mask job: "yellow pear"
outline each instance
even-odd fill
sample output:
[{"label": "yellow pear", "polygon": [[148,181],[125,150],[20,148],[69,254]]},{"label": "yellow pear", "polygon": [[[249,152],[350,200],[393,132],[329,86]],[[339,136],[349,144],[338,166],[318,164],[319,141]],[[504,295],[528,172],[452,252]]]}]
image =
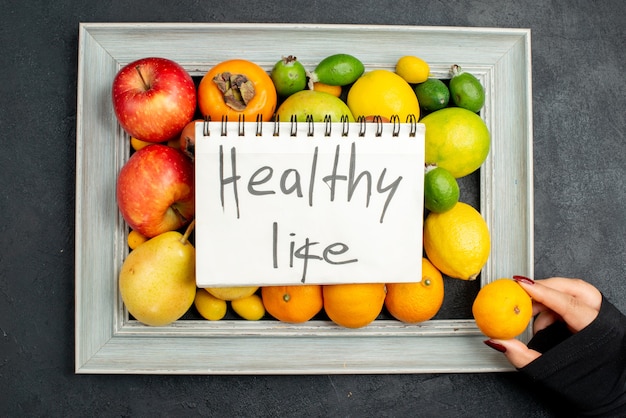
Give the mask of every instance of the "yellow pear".
[{"label": "yellow pear", "polygon": [[193,303],[196,291],[195,272],[195,250],[192,244],[187,239],[194,225],[193,221],[184,235],[176,231],[165,232],[141,244],[129,253],[122,266],[119,278],[119,286],[122,299],[130,314],[144,324],[154,326],[164,326],[178,319],[190,308]]}]

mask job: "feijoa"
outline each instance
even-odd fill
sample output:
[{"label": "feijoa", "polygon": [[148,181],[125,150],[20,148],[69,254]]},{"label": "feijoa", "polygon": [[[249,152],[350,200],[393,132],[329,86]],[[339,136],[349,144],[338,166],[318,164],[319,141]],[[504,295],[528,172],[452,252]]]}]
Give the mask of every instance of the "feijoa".
[{"label": "feijoa", "polygon": [[449,104],[450,94],[448,87],[444,82],[436,78],[428,78],[427,80],[414,86],[414,90],[420,105],[424,110],[430,112],[444,108]]},{"label": "feijoa", "polygon": [[314,71],[309,74],[310,83],[319,82],[330,85],[343,86],[353,83],[364,73],[364,64],[357,58],[351,55],[342,53],[329,56],[320,61]]},{"label": "feijoa", "polygon": [[477,113],[483,107],[485,100],[485,92],[484,88],[478,79],[471,73],[463,71],[460,66],[455,64],[452,67],[450,72],[452,77],[450,80],[449,86],[451,101],[457,106],[471,111]]},{"label": "feijoa", "polygon": [[277,94],[282,97],[287,97],[299,91],[304,90],[307,84],[307,78],[306,71],[303,65],[299,62],[295,56],[289,55],[290,56],[284,57],[275,64],[271,71],[270,76],[275,86]]}]

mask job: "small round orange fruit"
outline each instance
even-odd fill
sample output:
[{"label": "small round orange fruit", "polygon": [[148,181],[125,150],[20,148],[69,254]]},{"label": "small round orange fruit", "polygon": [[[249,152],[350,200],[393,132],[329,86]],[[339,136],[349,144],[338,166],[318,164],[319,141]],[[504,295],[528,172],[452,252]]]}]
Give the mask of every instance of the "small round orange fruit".
[{"label": "small round orange fruit", "polygon": [[137,231],[131,229],[127,237],[127,242],[130,249],[133,250],[143,243],[147,241],[149,239],[148,238]]},{"label": "small round orange fruit", "polygon": [[519,284],[510,279],[501,278],[487,284],[477,294],[472,307],[472,312],[478,328],[487,336],[494,339],[512,339],[524,331],[532,317],[532,302],[530,297]]},{"label": "small round orange fruit", "polygon": [[203,116],[210,116],[212,120],[219,121],[226,117],[231,121],[237,121],[242,116],[248,121],[254,121],[260,115],[263,121],[271,120],[277,104],[277,93],[269,73],[255,63],[244,59],[230,59],[222,62],[214,66],[204,75],[197,88],[197,96],[198,106]]},{"label": "small round orange fruit", "polygon": [[349,328],[358,328],[366,326],[376,319],[383,307],[386,292],[385,283],[359,283],[355,284],[345,284],[323,285],[323,296],[324,308],[329,318],[338,325]]},{"label": "small round orange fruit", "polygon": [[152,142],[144,141],[134,137],[131,137],[130,142],[131,142],[131,146],[133,150],[137,151],[150,145],[154,144],[154,142]]},{"label": "small round orange fruit", "polygon": [[323,308],[322,289],[322,285],[287,285],[283,286],[265,286],[261,288],[261,295],[266,311],[275,318],[281,321],[291,323],[300,323],[308,321],[316,315]]},{"label": "small round orange fruit", "polygon": [[342,92],[342,86],[336,85],[330,85],[319,82],[315,82],[314,84],[313,82],[313,90],[325,92],[330,94],[336,97],[340,97]]},{"label": "small round orange fruit", "polygon": [[442,274],[426,258],[422,258],[422,279],[420,282],[404,283],[386,283],[387,291],[385,302],[385,306],[391,315],[395,318],[403,322],[410,323],[417,323],[431,319],[439,310],[443,302],[444,296],[444,284]]}]

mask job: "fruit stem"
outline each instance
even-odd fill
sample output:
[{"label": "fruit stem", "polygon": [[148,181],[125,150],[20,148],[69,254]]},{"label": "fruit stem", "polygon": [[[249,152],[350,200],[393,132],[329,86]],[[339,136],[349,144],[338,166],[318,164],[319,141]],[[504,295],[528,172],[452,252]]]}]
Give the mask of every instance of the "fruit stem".
[{"label": "fruit stem", "polygon": [[427,163],[426,165],[425,163],[424,174],[426,174],[436,168],[437,168],[437,164],[431,163]]},{"label": "fruit stem", "polygon": [[186,230],[184,234],[181,238],[181,243],[186,244],[187,241],[191,233],[195,226],[195,218],[194,218],[189,225]]},{"label": "fruit stem", "polygon": [[292,66],[293,64],[293,63],[297,61],[297,58],[295,56],[291,55],[290,55],[286,57],[284,56],[283,55],[282,60],[285,65],[289,65]]},{"label": "fruit stem", "polygon": [[459,75],[463,72],[460,66],[456,64],[453,64],[450,71],[451,76],[454,77]]},{"label": "fruit stem", "polygon": [[146,81],[141,71],[140,65],[136,65],[135,68],[139,75],[146,91],[150,89],[150,86]]},{"label": "fruit stem", "polygon": [[308,70],[305,70],[306,77],[308,78],[307,87],[308,85],[309,90],[314,90],[314,83],[319,81],[319,79],[317,75],[314,71],[309,72]]}]

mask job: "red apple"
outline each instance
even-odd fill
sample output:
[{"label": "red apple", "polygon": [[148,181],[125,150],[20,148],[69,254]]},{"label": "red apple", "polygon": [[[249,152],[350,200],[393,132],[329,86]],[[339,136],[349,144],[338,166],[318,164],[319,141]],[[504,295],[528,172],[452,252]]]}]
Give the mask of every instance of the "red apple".
[{"label": "red apple", "polygon": [[180,228],[193,218],[195,214],[194,165],[180,150],[161,144],[152,144],[135,152],[123,166],[117,178],[116,193],[118,206],[124,219],[132,229],[147,237],[153,237],[167,231],[176,230]]},{"label": "red apple", "polygon": [[196,88],[191,77],[184,68],[174,61],[165,58],[149,57],[132,62],[123,67],[115,76],[112,87],[112,95],[114,111],[119,122],[123,129],[131,136],[144,141],[153,142],[164,142],[178,135],[189,121],[193,118],[196,108]]}]

